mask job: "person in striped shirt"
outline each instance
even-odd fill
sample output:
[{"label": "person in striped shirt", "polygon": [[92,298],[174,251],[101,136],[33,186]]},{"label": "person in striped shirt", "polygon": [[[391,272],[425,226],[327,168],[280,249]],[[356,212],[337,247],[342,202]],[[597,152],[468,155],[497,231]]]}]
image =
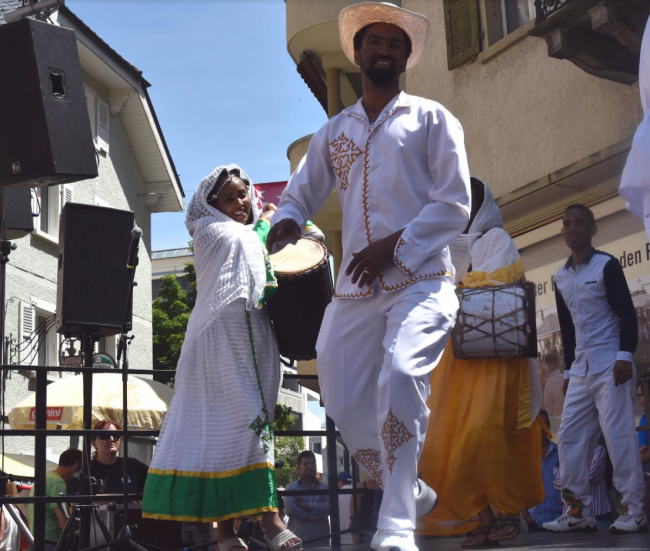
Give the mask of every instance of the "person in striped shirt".
[{"label": "person in striped shirt", "polygon": [[[601,436],[599,443],[596,447],[592,456],[589,474],[589,481],[592,498],[592,507],[597,523],[607,526],[611,523],[611,516],[612,512],[607,493],[606,471],[607,463],[607,451],[605,447],[604,438]],[[562,481],[560,472],[558,472],[554,482],[554,486],[559,492],[562,488]],[[568,507],[565,503],[563,512],[568,511]]]},{"label": "person in striped shirt", "polygon": [[[559,457],[558,448],[556,444],[550,440],[548,434],[544,431],[542,434],[542,477],[545,495],[544,501],[532,509],[523,511],[522,515],[528,524],[529,532],[541,531],[541,527],[544,522],[550,522],[562,514],[563,508],[560,490],[554,487],[554,481],[558,475],[559,471]],[[541,410],[539,415],[550,431],[550,421],[548,412],[545,410]]]}]

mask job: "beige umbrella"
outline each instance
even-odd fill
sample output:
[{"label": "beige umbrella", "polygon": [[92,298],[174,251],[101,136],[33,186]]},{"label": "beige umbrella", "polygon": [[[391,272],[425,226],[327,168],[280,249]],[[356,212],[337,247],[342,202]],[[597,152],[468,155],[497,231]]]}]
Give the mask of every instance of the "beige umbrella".
[{"label": "beige umbrella", "polygon": [[[166,385],[151,380],[129,375],[127,400],[128,412],[128,424],[130,429],[149,430],[159,429],[172,398],[173,390]],[[77,375],[62,379],[47,386],[47,428],[74,429],[83,429],[83,376]],[[93,390],[92,407],[93,424],[104,419],[110,419],[123,425],[122,374],[101,374],[93,375]],[[35,394],[32,394],[13,408],[9,414],[10,428],[19,429],[33,428],[35,423]]]},{"label": "beige umbrella", "polygon": [[[34,471],[35,459],[33,455],[17,453],[5,453],[3,457],[0,452],[0,466],[5,472],[18,478],[34,478],[35,476]],[[46,467],[47,471],[54,470],[58,465],[54,462],[46,460]]]}]

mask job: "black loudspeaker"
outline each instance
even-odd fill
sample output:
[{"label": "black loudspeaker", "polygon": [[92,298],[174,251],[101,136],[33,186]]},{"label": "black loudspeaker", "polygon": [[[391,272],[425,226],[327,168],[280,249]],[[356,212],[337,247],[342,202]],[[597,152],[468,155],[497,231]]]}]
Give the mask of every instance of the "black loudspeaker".
[{"label": "black loudspeaker", "polygon": [[31,195],[30,189],[25,188],[23,189],[5,189],[2,191],[7,193],[6,211],[7,239],[17,239],[23,237],[34,230],[34,218],[32,210]]},{"label": "black loudspeaker", "polygon": [[27,19],[0,26],[0,186],[19,185],[31,187],[60,184],[97,177],[98,170],[74,31],[50,24]]},{"label": "black loudspeaker", "polygon": [[122,331],[128,303],[128,314],[127,323],[131,323],[130,275],[126,266],[134,223],[134,212],[77,203],[66,203],[62,212],[60,225],[57,306],[57,331],[62,334],[72,336],[84,335],[107,336],[118,334]]}]

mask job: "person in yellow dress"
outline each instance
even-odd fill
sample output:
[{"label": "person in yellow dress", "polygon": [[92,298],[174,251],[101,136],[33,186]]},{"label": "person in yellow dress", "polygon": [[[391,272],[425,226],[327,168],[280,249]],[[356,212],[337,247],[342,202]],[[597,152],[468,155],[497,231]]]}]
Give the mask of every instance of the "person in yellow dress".
[{"label": "person in yellow dress", "polygon": [[[541,404],[541,386],[535,366],[525,358],[473,359],[469,360],[455,359],[450,341],[439,364],[432,373],[431,384],[432,391],[427,403],[431,413],[424,449],[419,465],[420,474],[426,483],[438,492],[439,502],[434,511],[418,522],[418,533],[425,535],[454,535],[470,533],[461,546],[465,548],[491,546],[501,541],[515,538],[519,528],[519,513],[542,502],[544,497],[540,461],[542,424],[537,417]],[[507,284],[525,280],[524,267],[514,242],[504,229],[501,214],[488,187],[480,180],[472,178],[472,209],[470,222],[464,233],[450,247],[458,284],[472,288]]]}]

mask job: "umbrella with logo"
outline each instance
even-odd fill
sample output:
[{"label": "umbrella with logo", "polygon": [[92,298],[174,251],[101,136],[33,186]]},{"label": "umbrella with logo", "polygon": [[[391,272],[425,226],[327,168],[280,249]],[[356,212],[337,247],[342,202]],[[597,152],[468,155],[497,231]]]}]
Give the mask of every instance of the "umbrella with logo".
[{"label": "umbrella with logo", "polygon": [[[173,396],[173,390],[164,384],[151,380],[129,375],[127,400],[129,429],[140,430],[155,430],[160,428],[165,414]],[[47,428],[74,429],[83,429],[83,376],[77,375],[62,379],[47,386]],[[92,410],[93,424],[104,419],[110,419],[123,425],[122,374],[102,373],[93,376],[93,385]],[[35,394],[32,394],[14,407],[9,414],[9,422],[12,429],[24,429],[33,428],[35,424]]]}]

